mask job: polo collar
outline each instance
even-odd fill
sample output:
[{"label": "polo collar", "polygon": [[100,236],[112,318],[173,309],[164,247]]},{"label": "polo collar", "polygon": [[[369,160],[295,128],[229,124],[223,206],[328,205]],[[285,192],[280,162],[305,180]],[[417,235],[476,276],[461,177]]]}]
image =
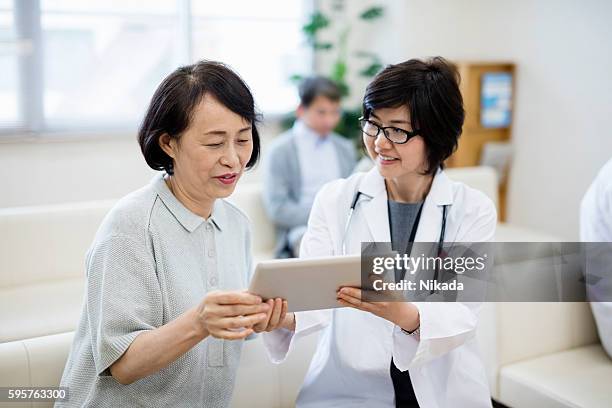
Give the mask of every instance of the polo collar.
[{"label": "polo collar", "polygon": [[206,219],[194,213],[183,205],[170,190],[166,183],[164,178],[166,173],[162,172],[156,174],[151,182],[161,200],[179,223],[190,233],[196,230],[203,222],[211,222],[220,232],[225,213],[222,200],[217,198],[213,205],[211,216]]}]

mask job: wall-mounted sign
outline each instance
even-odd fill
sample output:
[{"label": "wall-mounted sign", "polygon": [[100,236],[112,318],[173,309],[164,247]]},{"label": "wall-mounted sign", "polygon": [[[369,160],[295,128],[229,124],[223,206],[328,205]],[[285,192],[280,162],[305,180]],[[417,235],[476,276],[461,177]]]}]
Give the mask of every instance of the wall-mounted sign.
[{"label": "wall-mounted sign", "polygon": [[480,118],[481,126],[488,128],[504,128],[510,126],[511,120],[512,92],[512,74],[501,72],[483,73],[481,81],[481,113]]}]

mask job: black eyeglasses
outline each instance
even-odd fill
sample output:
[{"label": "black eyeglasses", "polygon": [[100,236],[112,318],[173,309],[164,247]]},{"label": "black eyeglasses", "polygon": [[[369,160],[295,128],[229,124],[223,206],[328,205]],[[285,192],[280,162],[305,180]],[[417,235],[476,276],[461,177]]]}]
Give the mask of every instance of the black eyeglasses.
[{"label": "black eyeglasses", "polygon": [[380,134],[381,130],[386,138],[393,143],[398,144],[404,144],[413,137],[419,135],[419,130],[409,131],[399,128],[390,126],[382,127],[362,117],[357,120],[359,120],[361,130],[368,136],[372,137],[376,137]]}]

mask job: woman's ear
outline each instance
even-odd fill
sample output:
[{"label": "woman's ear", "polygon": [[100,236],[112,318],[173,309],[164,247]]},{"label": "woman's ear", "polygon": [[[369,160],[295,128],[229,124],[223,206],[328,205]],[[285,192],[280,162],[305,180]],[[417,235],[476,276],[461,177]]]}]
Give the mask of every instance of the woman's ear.
[{"label": "woman's ear", "polygon": [[176,153],[175,155],[176,145],[176,140],[166,133],[164,133],[159,137],[158,142],[161,149],[169,156],[174,159],[175,159]]}]

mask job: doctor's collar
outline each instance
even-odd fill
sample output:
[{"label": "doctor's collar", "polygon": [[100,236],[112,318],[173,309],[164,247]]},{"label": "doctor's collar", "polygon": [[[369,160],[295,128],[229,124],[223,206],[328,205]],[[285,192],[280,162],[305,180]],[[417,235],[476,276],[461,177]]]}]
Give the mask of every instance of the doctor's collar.
[{"label": "doctor's collar", "polygon": [[[449,205],[453,203],[452,182],[442,169],[438,169],[435,174],[428,194],[426,195],[425,200],[432,200],[437,205]],[[359,185],[358,190],[360,193],[370,197],[374,197],[386,191],[385,180],[376,167],[374,167],[365,174]]]}]

